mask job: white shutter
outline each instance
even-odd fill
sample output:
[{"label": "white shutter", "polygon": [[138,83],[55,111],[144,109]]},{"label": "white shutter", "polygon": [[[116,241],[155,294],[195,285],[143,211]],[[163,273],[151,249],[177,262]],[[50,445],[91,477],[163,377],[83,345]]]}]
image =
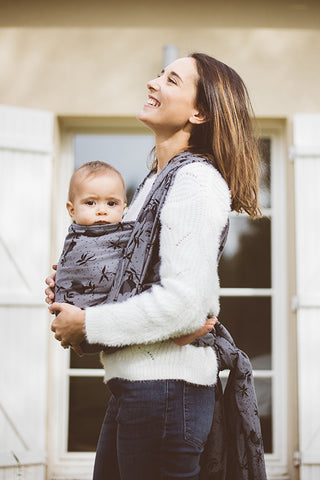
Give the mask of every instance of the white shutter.
[{"label": "white shutter", "polygon": [[297,278],[298,361],[299,389],[299,420],[301,463],[301,480],[308,480],[320,478],[320,355],[320,191],[320,114],[301,115],[294,116],[294,146],[296,217]]},{"label": "white shutter", "polygon": [[53,116],[51,112],[40,111],[4,106],[0,106],[0,329],[0,477],[4,479],[11,478],[12,471],[16,467],[18,477],[22,470],[28,470],[27,478],[41,480],[45,478],[46,446],[47,364],[48,315],[44,299],[44,279],[49,269],[50,224],[51,210],[51,170],[53,143]]}]

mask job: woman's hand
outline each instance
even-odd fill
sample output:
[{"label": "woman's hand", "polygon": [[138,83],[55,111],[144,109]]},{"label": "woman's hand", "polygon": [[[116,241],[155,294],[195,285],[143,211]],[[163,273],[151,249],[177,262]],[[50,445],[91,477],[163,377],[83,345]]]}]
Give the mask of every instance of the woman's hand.
[{"label": "woman's hand", "polygon": [[58,313],[51,326],[51,330],[55,333],[55,338],[61,342],[61,346],[65,348],[72,346],[76,353],[81,354],[81,349],[78,347],[85,338],[86,333],[85,326],[85,311],[75,306],[65,303],[52,303],[49,307],[49,311],[53,314]]},{"label": "woman's hand", "polygon": [[[46,303],[51,304],[53,303],[54,299],[54,291],[52,290],[55,285],[55,282],[56,272],[53,272],[52,274],[45,279],[45,282],[48,286],[45,291],[46,297],[45,299]],[[57,269],[57,265],[56,264],[51,266],[55,270]]]},{"label": "woman's hand", "polygon": [[189,344],[196,339],[201,337],[205,335],[211,331],[218,320],[216,317],[212,317],[208,319],[204,325],[194,332],[190,334],[184,335],[173,339],[176,344],[180,346],[183,346]]}]

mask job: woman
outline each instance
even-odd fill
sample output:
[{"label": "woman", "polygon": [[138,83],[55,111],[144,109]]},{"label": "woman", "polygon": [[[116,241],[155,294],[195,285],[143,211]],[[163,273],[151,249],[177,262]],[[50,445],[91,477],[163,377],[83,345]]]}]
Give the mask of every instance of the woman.
[{"label": "woman", "polygon": [[[215,352],[211,347],[190,345],[179,346],[171,339],[194,332],[203,325],[208,314],[218,315],[219,310],[217,264],[221,235],[227,225],[230,208],[238,212],[245,211],[254,218],[259,212],[257,202],[258,175],[257,152],[250,119],[251,107],[246,88],[236,72],[222,63],[204,54],[195,54],[177,60],[163,70],[160,76],[148,83],[148,99],[137,118],[154,131],[156,143],[155,150],[156,162],[154,175],[149,175],[132,203],[125,220],[135,220],[152,200],[148,194],[161,177],[166,176],[169,166],[178,161],[182,163],[169,189],[160,213],[160,226],[158,238],[160,263],[159,270],[160,281],[152,283],[152,288],[119,302],[81,310],[71,305],[54,303],[49,307],[51,312],[60,312],[52,324],[52,329],[63,347],[71,345],[77,348],[84,339],[113,347],[125,347],[112,354],[102,356],[106,380],[113,395],[110,402],[99,440],[96,457],[94,480],[113,479],[130,480],[199,478],[200,458],[211,426],[214,407],[214,386],[217,375],[217,362]],[[47,288],[47,301],[51,302],[52,292]]]}]

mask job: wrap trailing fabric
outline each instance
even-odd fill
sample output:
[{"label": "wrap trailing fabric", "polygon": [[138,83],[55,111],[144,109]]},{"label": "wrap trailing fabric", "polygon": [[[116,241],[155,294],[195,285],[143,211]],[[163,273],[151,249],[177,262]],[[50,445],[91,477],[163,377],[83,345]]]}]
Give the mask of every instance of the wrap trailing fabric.
[{"label": "wrap trailing fabric", "polygon": [[[229,369],[230,371],[227,383],[223,393],[221,382],[219,378],[215,387],[215,404],[213,422],[205,448],[201,458],[201,465],[200,480],[267,480],[264,457],[264,451],[259,417],[251,364],[246,354],[237,348],[229,332],[221,323],[217,322],[211,335],[211,339],[207,338],[205,345],[210,344],[216,351],[219,371]],[[201,338],[197,345],[203,345]]]}]

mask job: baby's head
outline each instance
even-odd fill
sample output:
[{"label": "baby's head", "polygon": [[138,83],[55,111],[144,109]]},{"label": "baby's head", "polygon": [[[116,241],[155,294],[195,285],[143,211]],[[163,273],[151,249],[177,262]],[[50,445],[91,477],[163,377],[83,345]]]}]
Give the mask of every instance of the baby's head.
[{"label": "baby's head", "polygon": [[94,161],[85,164],[78,168],[72,175],[70,182],[67,208],[70,216],[75,223],[82,225],[104,224],[120,222],[126,205],[126,196],[124,180],[119,172],[110,165],[104,162]]}]

